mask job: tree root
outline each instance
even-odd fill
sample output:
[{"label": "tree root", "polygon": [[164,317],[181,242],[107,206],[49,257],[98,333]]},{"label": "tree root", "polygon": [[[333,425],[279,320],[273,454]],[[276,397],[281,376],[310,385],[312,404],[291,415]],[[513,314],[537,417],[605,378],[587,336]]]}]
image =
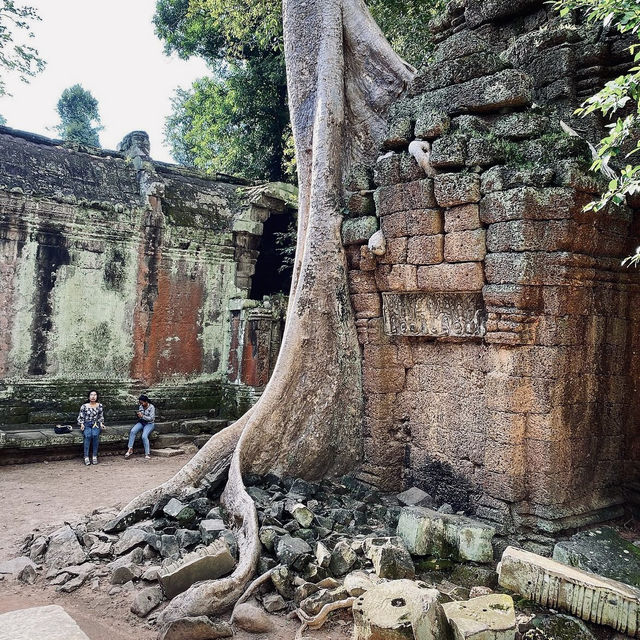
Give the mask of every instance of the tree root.
[{"label": "tree root", "polygon": [[301,609],[296,609],[295,613],[302,623],[295,636],[295,640],[302,640],[302,635],[307,628],[315,630],[321,628],[324,624],[332,611],[345,608],[350,608],[356,600],[355,596],[349,598],[324,605],[320,611],[316,616],[309,616]]},{"label": "tree root", "polygon": [[236,610],[237,607],[251,597],[258,587],[268,580],[274,572],[283,565],[278,564],[278,565],[270,569],[261,575],[252,582],[241,597],[236,601],[230,620],[230,624],[233,624]]}]

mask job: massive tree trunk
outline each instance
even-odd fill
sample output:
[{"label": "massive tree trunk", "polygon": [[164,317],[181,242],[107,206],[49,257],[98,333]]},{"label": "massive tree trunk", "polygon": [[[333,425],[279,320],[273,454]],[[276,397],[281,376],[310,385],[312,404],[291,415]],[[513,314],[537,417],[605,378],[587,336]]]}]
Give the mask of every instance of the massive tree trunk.
[{"label": "massive tree trunk", "polygon": [[126,512],[153,503],[165,494],[177,495],[183,487],[196,484],[216,465],[230,459],[229,478],[221,500],[231,515],[239,545],[240,561],[231,577],[199,584],[173,599],[163,614],[164,622],[187,615],[216,614],[232,605],[254,573],[259,556],[258,526],[255,506],[243,487],[242,474],[251,471],[315,479],[354,470],[362,456],[362,390],[359,345],[348,291],[346,262],[341,240],[342,181],[354,161],[366,162],[375,156],[384,125],[383,118],[388,104],[402,92],[414,71],[393,52],[361,0],[284,0],[284,25],[289,99],[298,165],[300,192],[296,259],[283,342],[274,373],[258,403],[238,421],[216,436],[172,479],[156,489],[144,493],[124,508]]}]

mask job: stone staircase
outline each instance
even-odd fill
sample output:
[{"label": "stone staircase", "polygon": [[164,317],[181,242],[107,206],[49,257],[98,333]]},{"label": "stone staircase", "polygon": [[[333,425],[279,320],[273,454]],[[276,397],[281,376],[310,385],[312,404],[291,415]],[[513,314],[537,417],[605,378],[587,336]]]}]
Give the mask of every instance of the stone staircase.
[{"label": "stone staircase", "polygon": [[[14,464],[69,459],[82,455],[83,433],[75,427],[70,434],[56,434],[52,426],[25,424],[0,425],[0,466]],[[205,444],[211,436],[223,429],[231,422],[227,419],[204,417],[159,421],[150,436],[152,448],[175,448],[186,443],[193,443],[199,448]],[[104,455],[117,455],[125,453],[129,432],[134,422],[123,424],[108,424],[101,436],[99,454]],[[138,437],[136,447],[141,447]]]}]

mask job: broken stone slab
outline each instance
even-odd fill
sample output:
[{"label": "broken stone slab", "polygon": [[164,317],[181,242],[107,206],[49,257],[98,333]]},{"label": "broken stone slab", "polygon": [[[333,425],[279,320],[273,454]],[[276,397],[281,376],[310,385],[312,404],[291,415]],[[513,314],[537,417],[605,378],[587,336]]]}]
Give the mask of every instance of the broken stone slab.
[{"label": "broken stone slab", "polygon": [[348,593],[344,587],[340,586],[332,589],[321,589],[300,602],[300,607],[307,615],[314,616],[319,613],[324,605],[346,599],[348,597]]},{"label": "broken stone slab", "polygon": [[226,622],[217,620],[213,621],[206,616],[198,616],[196,617],[188,617],[175,620],[164,627],[160,635],[160,640],[215,640],[219,638],[231,637],[233,633],[231,626]]},{"label": "broken stone slab", "polygon": [[593,623],[609,626],[632,637],[640,638],[640,628],[638,624],[640,613],[640,589],[569,566],[533,553],[511,547],[507,547],[498,566],[499,585],[546,607],[561,610]]},{"label": "broken stone slab", "polygon": [[58,586],[56,590],[61,592],[70,593],[74,591],[84,584],[89,574],[81,574],[67,581],[65,581],[63,585]]},{"label": "broken stone slab", "polygon": [[413,640],[417,638],[424,640],[440,640],[448,636],[448,623],[443,609],[438,600],[438,592],[428,587],[425,583],[406,580],[399,580],[378,584],[356,599],[353,605],[354,628],[353,640]]},{"label": "broken stone slab", "polygon": [[220,537],[222,532],[226,529],[226,525],[222,519],[205,519],[200,522],[199,531],[204,544],[208,544]]},{"label": "broken stone slab", "polygon": [[415,576],[415,568],[412,559],[401,538],[397,537],[379,537],[365,539],[363,546],[363,550],[366,557],[372,561],[375,572],[378,577],[394,580],[401,579],[413,579]]},{"label": "broken stone slab", "polygon": [[276,548],[276,554],[279,561],[288,566],[292,566],[303,556],[312,554],[312,550],[309,544],[300,538],[293,537],[290,535],[284,535],[278,540]]},{"label": "broken stone slab", "polygon": [[130,526],[147,518],[151,515],[152,509],[151,505],[146,507],[122,514],[109,521],[104,525],[103,530],[107,533],[117,533],[123,531]]},{"label": "broken stone slab", "polygon": [[273,594],[268,594],[263,597],[263,605],[266,611],[270,613],[282,610],[287,607],[286,602],[280,594],[275,594],[271,593]]},{"label": "broken stone slab", "polygon": [[343,585],[349,595],[357,598],[380,582],[376,574],[371,574],[364,571],[357,570],[350,573],[345,576]]},{"label": "broken stone slab", "polygon": [[31,560],[35,561],[41,558],[45,552],[48,544],[48,537],[44,536],[38,536],[31,544],[29,554]]},{"label": "broken stone slab", "polygon": [[144,558],[143,551],[140,547],[136,547],[128,553],[107,564],[106,566],[107,570],[112,571],[119,567],[131,564],[134,565],[138,565],[142,563]]},{"label": "broken stone slab", "polygon": [[140,576],[141,572],[141,568],[131,563],[125,565],[119,566],[112,571],[110,578],[110,583],[114,585],[122,585]]},{"label": "broken stone slab", "polygon": [[124,531],[119,540],[113,546],[113,551],[114,555],[119,556],[129,551],[133,548],[146,542],[148,534],[148,532],[134,527],[130,527]]},{"label": "broken stone slab", "polygon": [[65,525],[51,534],[45,557],[45,564],[50,567],[62,568],[68,565],[76,565],[81,564],[86,560],[86,555],[79,542],[74,532],[69,525]]},{"label": "broken stone slab", "polygon": [[158,586],[151,586],[142,590],[135,596],[130,609],[132,612],[140,617],[145,617],[156,607],[163,601],[163,596],[162,589]]},{"label": "broken stone slab", "polygon": [[564,564],[571,566],[640,588],[640,549],[630,542],[623,539],[616,530],[610,527],[603,526],[596,529],[579,532],[566,541],[559,542],[554,546],[553,559]]},{"label": "broken stone slab", "polygon": [[20,579],[20,576],[24,574],[26,570],[30,569],[33,571],[33,575],[35,576],[36,564],[29,558],[25,556],[21,556],[4,561],[0,563],[0,574],[7,575],[11,575],[16,579]]},{"label": "broken stone slab", "polygon": [[331,560],[331,553],[327,547],[322,542],[318,542],[316,546],[315,553],[316,561],[318,565],[323,568],[328,568]]},{"label": "broken stone slab", "polygon": [[335,576],[341,576],[349,572],[356,562],[357,556],[355,552],[351,547],[349,543],[345,541],[340,541],[335,546],[332,552],[329,567],[330,572]]},{"label": "broken stone slab", "polygon": [[465,516],[441,513],[425,507],[405,507],[401,511],[396,534],[401,537],[410,553],[416,555],[424,556],[428,555],[455,560],[489,563],[493,561],[493,550],[491,542],[495,533],[495,528]]},{"label": "broken stone slab", "polygon": [[528,629],[534,629],[542,631],[547,637],[554,638],[554,640],[596,640],[594,635],[582,620],[564,614],[542,615],[538,614],[526,625]]},{"label": "broken stone slab", "polygon": [[151,454],[155,457],[160,457],[165,458],[172,457],[184,454],[183,449],[179,448],[157,448],[151,450]]},{"label": "broken stone slab", "polygon": [[434,502],[432,497],[424,491],[416,487],[412,487],[397,495],[396,497],[401,504],[407,506],[419,506],[432,507]]},{"label": "broken stone slab", "polygon": [[187,555],[181,560],[163,567],[157,575],[165,596],[169,599],[184,591],[197,581],[208,580],[218,578],[231,572],[236,563],[225,540],[219,539],[205,547]]},{"label": "broken stone slab", "polygon": [[103,542],[97,541],[89,550],[89,557],[108,557],[111,555],[112,549],[113,544],[109,542]]},{"label": "broken stone slab", "polygon": [[59,605],[50,605],[48,606],[23,609],[0,614],[0,638],[14,640],[32,640],[36,638],[40,640],[89,640],[88,636],[84,633],[72,618]]},{"label": "broken stone slab", "polygon": [[507,594],[491,594],[464,601],[446,603],[442,605],[446,616],[453,631],[454,640],[484,640],[489,637],[493,640],[515,640],[516,620],[513,599]]},{"label": "broken stone slab", "polygon": [[75,565],[67,566],[62,569],[55,568],[49,569],[46,575],[46,579],[53,578],[62,573],[68,573],[76,576],[83,575],[88,576],[95,569],[96,565],[91,562],[87,562],[80,565]]},{"label": "broken stone slab", "polygon": [[314,514],[304,505],[300,503],[296,503],[290,510],[290,512],[301,527],[306,528],[310,527],[314,520]]}]

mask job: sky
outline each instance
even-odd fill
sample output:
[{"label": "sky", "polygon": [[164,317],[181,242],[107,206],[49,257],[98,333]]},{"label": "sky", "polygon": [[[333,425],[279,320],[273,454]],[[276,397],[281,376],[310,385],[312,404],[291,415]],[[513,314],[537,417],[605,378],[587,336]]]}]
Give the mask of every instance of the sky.
[{"label": "sky", "polygon": [[142,129],[149,132],[152,158],[172,163],[169,150],[163,144],[163,125],[171,110],[171,97],[178,86],[188,88],[194,79],[208,74],[206,66],[200,59],[181,60],[176,56],[168,57],[164,54],[162,42],[155,36],[152,20],[156,0],[20,0],[17,4],[34,6],[43,20],[32,25],[35,38],[29,40],[47,63],[45,70],[25,85],[13,77],[7,77],[7,89],[12,96],[0,96],[0,113],[7,119],[7,126],[56,138],[58,133],[52,128],[59,122],[55,106],[63,90],[78,82],[98,100],[103,129],[99,135],[102,148],[115,149],[119,141],[130,131]]}]

